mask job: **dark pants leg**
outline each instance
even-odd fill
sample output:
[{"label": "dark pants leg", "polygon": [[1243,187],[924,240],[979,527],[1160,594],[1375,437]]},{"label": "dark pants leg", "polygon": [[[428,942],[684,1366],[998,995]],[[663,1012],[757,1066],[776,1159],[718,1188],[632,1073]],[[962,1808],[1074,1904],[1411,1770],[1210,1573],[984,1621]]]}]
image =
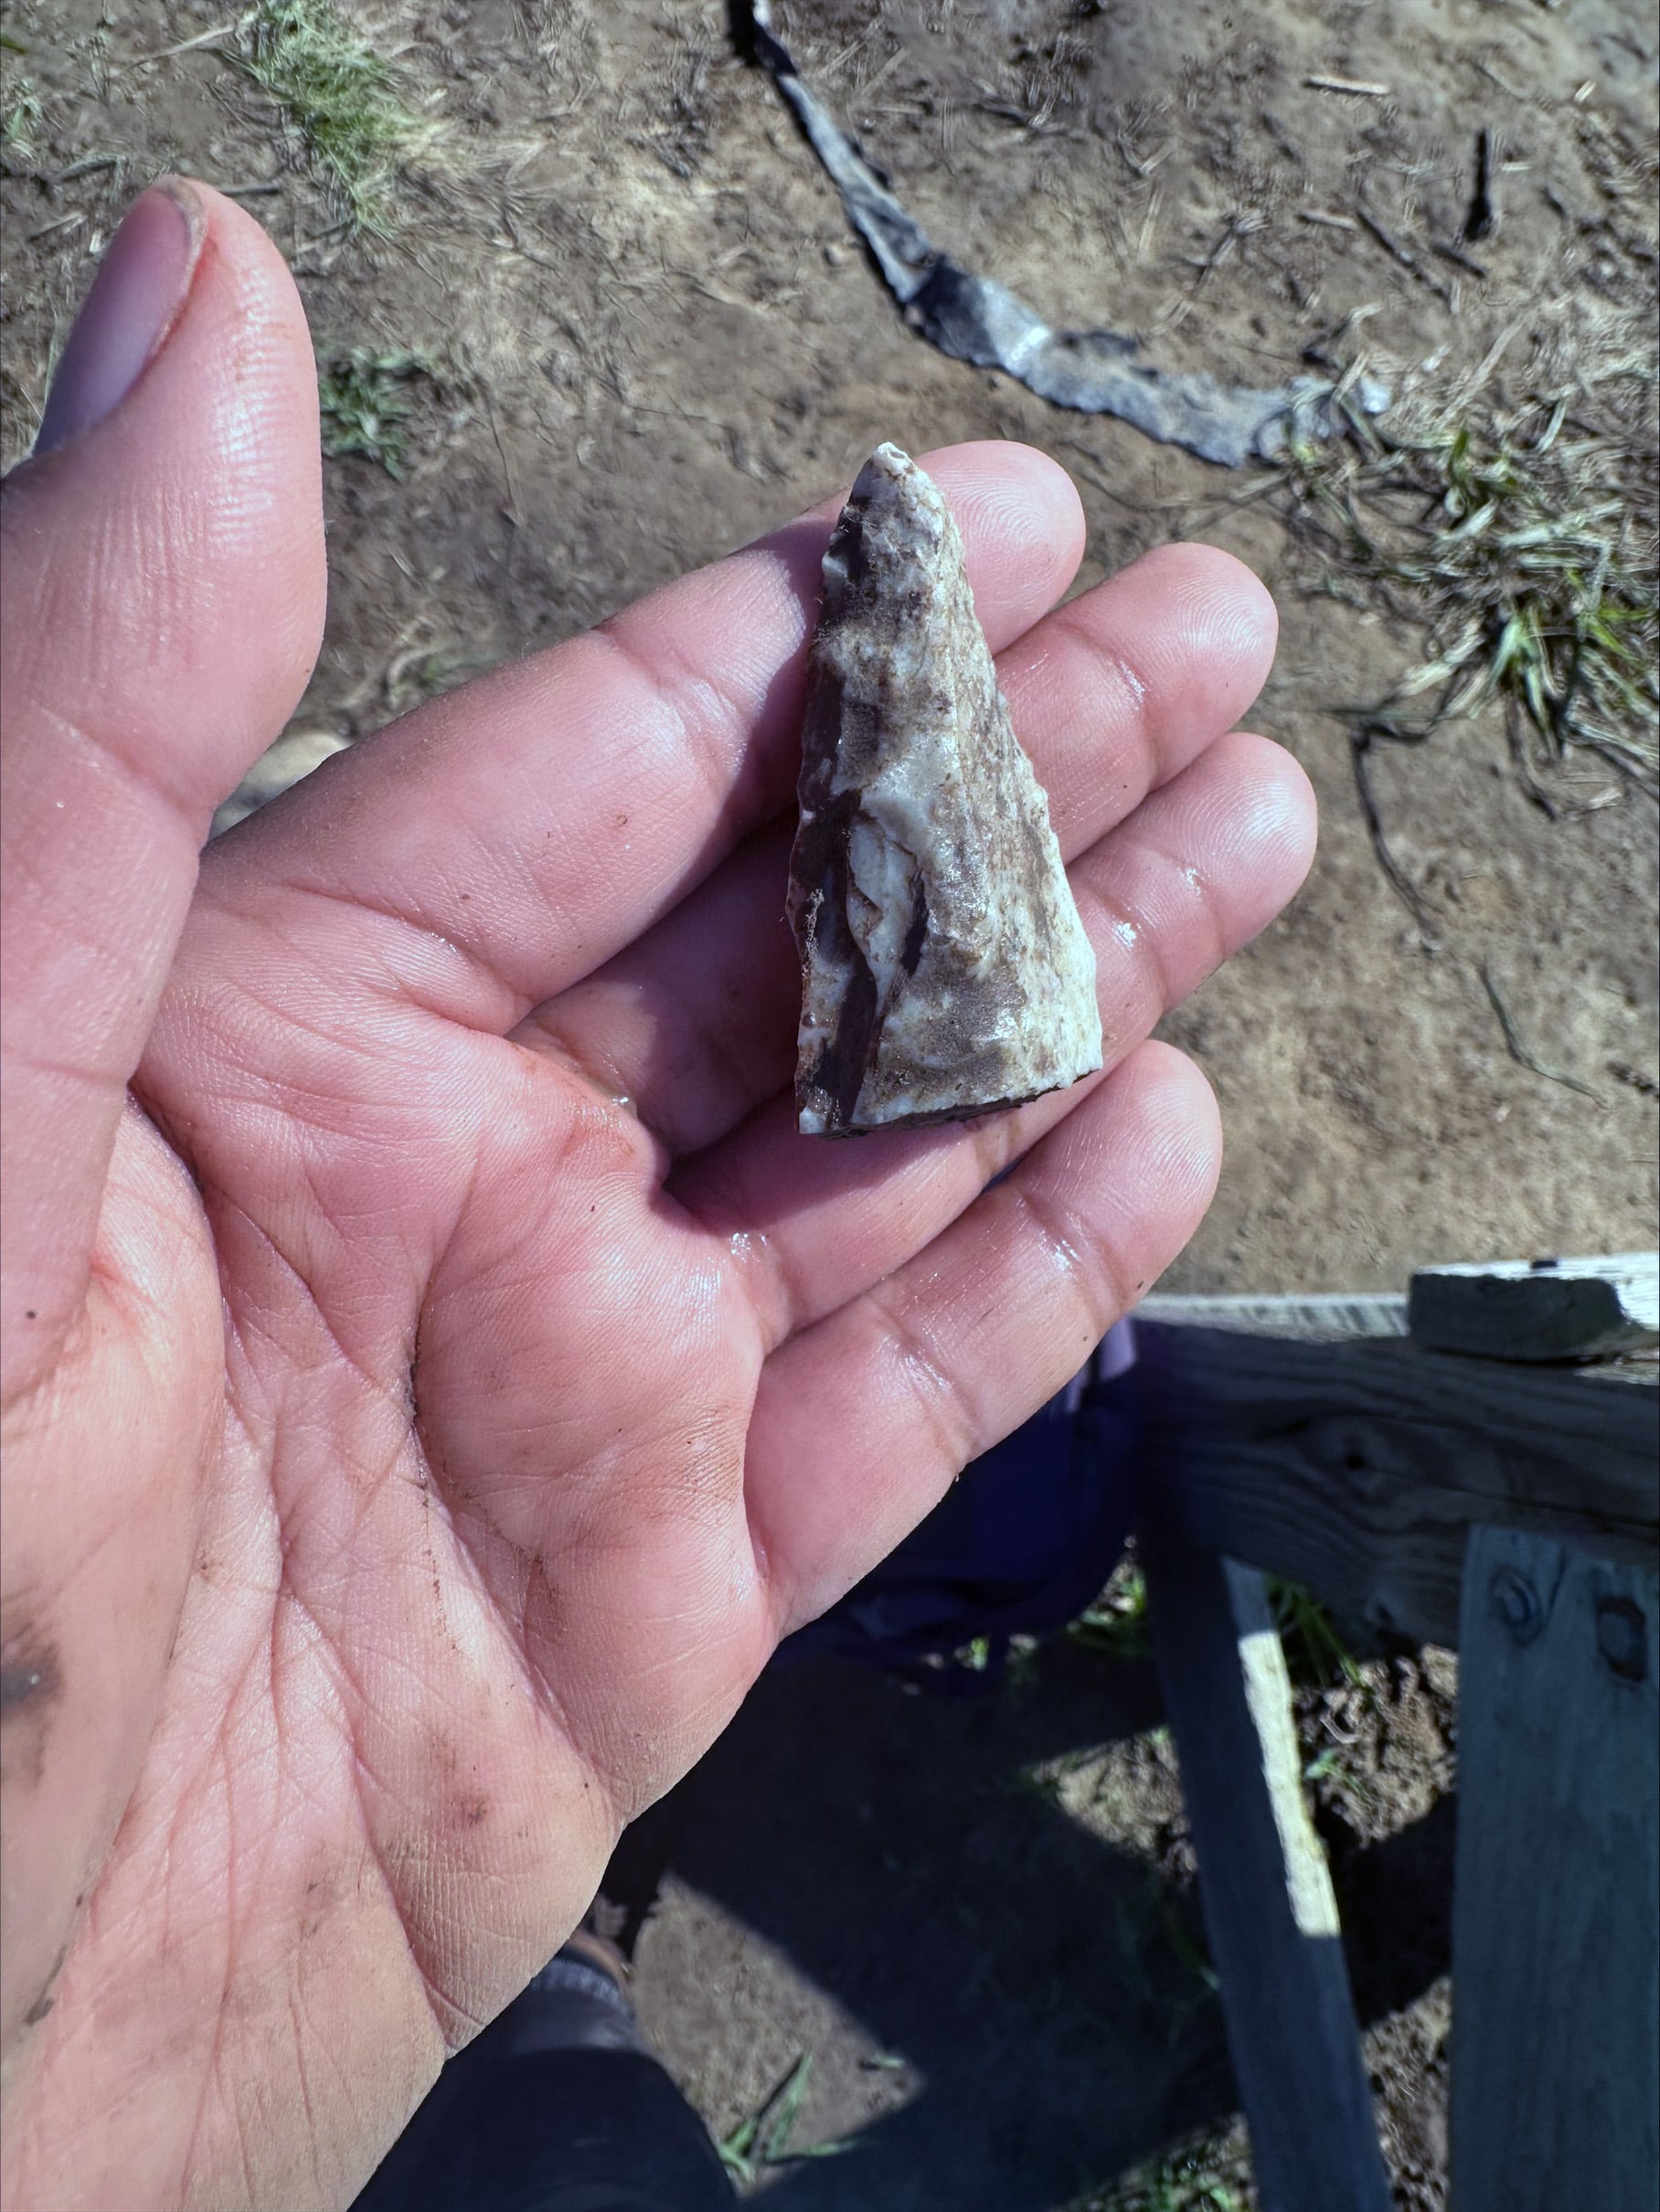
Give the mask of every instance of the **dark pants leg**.
[{"label": "dark pants leg", "polygon": [[520,1998],[450,2064],[353,2207],[353,2212],[733,2212],[734,2194],[704,2125],[641,2038],[620,1993],[598,1970],[561,1958],[539,1974]]}]

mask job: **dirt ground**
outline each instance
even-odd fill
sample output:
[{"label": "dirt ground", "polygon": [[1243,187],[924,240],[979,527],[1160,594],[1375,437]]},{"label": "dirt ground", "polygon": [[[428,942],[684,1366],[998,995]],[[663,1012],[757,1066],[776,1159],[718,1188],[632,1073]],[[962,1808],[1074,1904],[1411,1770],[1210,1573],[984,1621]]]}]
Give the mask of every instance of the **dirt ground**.
[{"label": "dirt ground", "polygon": [[[1655,1237],[1654,813],[1597,760],[1570,763],[1552,822],[1521,787],[1495,711],[1378,756],[1374,782],[1393,852],[1434,919],[1435,951],[1379,870],[1357,799],[1344,704],[1380,697],[1419,653],[1379,607],[1334,594],[1260,480],[1215,469],[935,355],[906,329],[765,77],[740,62],[718,6],[556,0],[353,8],[431,134],[403,166],[383,237],[350,227],[272,105],[223,58],[233,19],[219,0],[20,0],[7,6],[3,459],[27,451],[55,348],[123,204],[150,174],[179,166],[241,194],[291,258],[325,364],[364,348],[399,362],[403,473],[357,455],[327,469],[333,599],[325,654],[293,729],[306,758],[500,659],[556,640],[845,484],[872,445],[1018,436],[1072,469],[1090,516],[1085,584],[1168,537],[1204,536],[1250,560],[1280,595],[1282,645],[1253,720],[1293,748],[1319,790],[1325,829],[1314,879],[1288,916],[1166,1025],[1210,1074],[1226,1114],[1229,1161],[1215,1209],[1166,1287],[1223,1291],[1398,1287],[1423,1261],[1635,1248]],[[1064,324],[1133,330],[1156,363],[1265,385],[1323,358],[1453,385],[1506,342],[1490,380],[1519,398],[1563,360],[1654,364],[1655,25],[1635,0],[1188,0],[1179,9],[1145,0],[793,0],[779,17],[798,61],[939,241]],[[793,2147],[853,2138],[857,2150],[769,2167],[760,2184],[778,2206],[963,2212],[1251,2201],[1218,2018],[1198,1941],[1177,1784],[1146,1664],[1057,1647],[985,1699],[927,1698],[817,1665],[772,1674],[665,1817],[673,1866],[637,1948],[644,2021],[718,2133],[726,2134],[808,2053],[814,2062]],[[1309,1749],[1353,1735],[1318,1787],[1401,2205],[1438,2207],[1442,2191],[1454,1664],[1431,1653],[1374,1661],[1360,1718],[1330,1720],[1350,1691],[1305,1695]],[[1471,195],[1477,126],[1492,133],[1496,232],[1450,260]],[[1484,966],[1524,1048],[1594,1095],[1532,1073],[1506,1050]]]}]

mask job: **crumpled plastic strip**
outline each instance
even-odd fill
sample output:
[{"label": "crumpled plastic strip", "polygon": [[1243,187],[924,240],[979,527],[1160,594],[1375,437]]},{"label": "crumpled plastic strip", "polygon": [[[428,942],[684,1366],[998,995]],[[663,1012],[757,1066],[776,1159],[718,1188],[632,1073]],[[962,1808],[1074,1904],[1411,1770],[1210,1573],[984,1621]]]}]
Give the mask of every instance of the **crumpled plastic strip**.
[{"label": "crumpled plastic strip", "polygon": [[[769,0],[750,0],[750,51],[785,101],[840,195],[845,210],[914,328],[946,355],[977,367],[1000,369],[1057,406],[1123,419],[1152,439],[1184,448],[1208,462],[1236,467],[1282,452],[1293,428],[1307,435],[1329,432],[1333,385],[1306,376],[1269,390],[1220,385],[1207,373],[1170,373],[1140,363],[1136,339],[1106,330],[1055,331],[1005,285],[974,275],[936,247],[802,78],[773,28]],[[1383,386],[1363,378],[1349,392],[1350,401],[1370,416],[1383,412],[1390,397]]]}]

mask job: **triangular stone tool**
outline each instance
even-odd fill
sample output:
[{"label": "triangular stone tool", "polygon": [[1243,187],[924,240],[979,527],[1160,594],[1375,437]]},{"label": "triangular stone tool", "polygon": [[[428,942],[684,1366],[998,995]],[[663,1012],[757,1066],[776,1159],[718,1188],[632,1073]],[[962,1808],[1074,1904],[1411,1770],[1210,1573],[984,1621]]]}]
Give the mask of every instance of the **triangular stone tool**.
[{"label": "triangular stone tool", "polygon": [[801,1131],[826,1136],[968,1118],[1066,1086],[1102,1065],[1094,960],[1069,888],[1043,792],[1015,734],[964,571],[961,538],[937,487],[897,446],[883,444],[861,471],[824,558],[822,611],[813,643],[788,908],[803,972],[796,1086]]}]

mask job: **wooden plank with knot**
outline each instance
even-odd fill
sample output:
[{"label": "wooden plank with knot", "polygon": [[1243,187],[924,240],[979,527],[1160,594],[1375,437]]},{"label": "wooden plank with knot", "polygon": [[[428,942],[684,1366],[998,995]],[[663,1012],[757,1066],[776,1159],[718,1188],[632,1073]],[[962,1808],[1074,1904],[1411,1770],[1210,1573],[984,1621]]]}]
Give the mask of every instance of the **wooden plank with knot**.
[{"label": "wooden plank with knot", "polygon": [[1434,1353],[1406,1340],[1307,1342],[1144,1323],[1136,1329],[1147,1484],[1186,1541],[1303,1583],[1350,1618],[1418,1640],[1456,1644],[1464,1547],[1471,1526],[1484,1523],[1531,1528],[1649,1568],[1660,1551],[1660,1391],[1591,1370],[1527,1367]]},{"label": "wooden plank with knot", "polygon": [[1533,1531],[1479,1527],[1470,1538],[1461,1640],[1457,1853],[1454,1903],[1450,2200],[1462,2212],[1653,2211],[1660,2194],[1660,1589],[1655,1571],[1592,1558]]}]

